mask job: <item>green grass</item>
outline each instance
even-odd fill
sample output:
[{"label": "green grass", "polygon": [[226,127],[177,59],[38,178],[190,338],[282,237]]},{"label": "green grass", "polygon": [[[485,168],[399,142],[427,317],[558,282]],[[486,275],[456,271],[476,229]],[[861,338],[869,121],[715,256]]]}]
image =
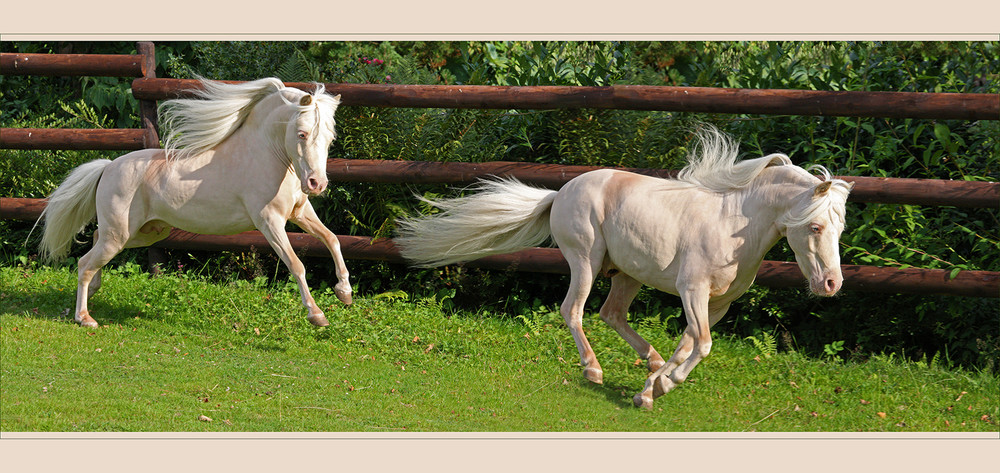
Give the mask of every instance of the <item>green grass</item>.
[{"label": "green grass", "polygon": [[[643,386],[645,370],[629,347],[593,314],[584,323],[605,372],[605,385],[592,385],[581,378],[576,349],[557,312],[546,309],[524,318],[443,310],[433,299],[412,300],[406,294],[390,293],[356,298],[354,306],[344,307],[314,280],[314,295],[332,323],[319,329],[308,325],[294,286],[241,281],[221,284],[179,274],[150,278],[130,266],[105,272],[103,288],[91,299],[91,314],[103,325],[97,329],[81,328],[71,321],[76,276],[72,268],[0,267],[0,429],[4,431],[354,431],[377,432],[428,431],[919,431],[997,432],[999,398],[997,376],[950,369],[935,362],[904,362],[892,356],[877,355],[862,363],[815,359],[793,352],[763,353],[753,343],[717,334],[712,353],[693,373],[686,384],[656,401],[652,412],[633,408],[630,397]],[[636,328],[665,354],[670,354],[679,335],[647,321]]]}]

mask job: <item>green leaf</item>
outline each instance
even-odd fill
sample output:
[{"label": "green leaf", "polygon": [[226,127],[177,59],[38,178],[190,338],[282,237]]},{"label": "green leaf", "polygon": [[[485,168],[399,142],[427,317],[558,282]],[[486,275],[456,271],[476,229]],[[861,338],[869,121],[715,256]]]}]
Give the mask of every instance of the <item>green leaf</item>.
[{"label": "green leaf", "polygon": [[951,141],[951,134],[950,130],[948,126],[942,123],[934,123],[934,133],[937,138],[946,148],[950,145]]}]

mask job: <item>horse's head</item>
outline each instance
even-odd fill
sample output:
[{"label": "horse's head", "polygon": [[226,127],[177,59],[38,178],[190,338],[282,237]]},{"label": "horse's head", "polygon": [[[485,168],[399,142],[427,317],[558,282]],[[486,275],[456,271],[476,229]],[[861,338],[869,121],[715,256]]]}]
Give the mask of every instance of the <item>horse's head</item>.
[{"label": "horse's head", "polygon": [[336,137],[334,114],[340,102],[340,95],[332,96],[324,93],[322,85],[318,85],[315,93],[302,95],[298,102],[291,105],[298,107],[299,111],[288,123],[285,130],[284,144],[286,153],[290,159],[293,169],[301,182],[302,192],[312,195],[319,195],[326,189],[328,182],[326,169],[329,146]]},{"label": "horse's head", "polygon": [[843,282],[840,264],[839,240],[845,224],[845,203],[853,184],[837,179],[831,179],[828,171],[821,168],[826,179],[802,193],[787,214],[779,221],[800,269],[808,280],[812,293],[823,296],[832,296],[838,292]]}]

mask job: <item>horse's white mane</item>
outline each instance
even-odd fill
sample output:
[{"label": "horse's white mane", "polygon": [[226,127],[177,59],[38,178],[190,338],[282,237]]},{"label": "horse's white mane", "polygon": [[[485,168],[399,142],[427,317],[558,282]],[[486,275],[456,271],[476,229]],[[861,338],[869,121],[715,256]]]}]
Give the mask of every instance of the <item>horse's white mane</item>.
[{"label": "horse's white mane", "polygon": [[832,211],[838,217],[840,222],[844,223],[844,206],[852,185],[845,181],[833,178],[829,170],[819,165],[813,165],[805,169],[795,166],[787,155],[777,153],[759,158],[738,161],[738,141],[723,133],[710,124],[703,124],[697,132],[697,144],[694,150],[688,157],[688,163],[678,174],[677,181],[694,186],[702,187],[717,192],[725,192],[745,188],[766,168],[773,166],[789,166],[802,174],[811,176],[810,172],[815,171],[821,175],[820,181],[831,181],[830,190],[794,208],[780,219],[780,223],[789,226],[804,225],[821,214]]},{"label": "horse's white mane", "polygon": [[738,141],[723,133],[712,125],[703,124],[696,133],[695,149],[688,155],[688,163],[679,173],[677,179],[682,182],[720,192],[730,191],[748,186],[766,167],[780,165],[792,165],[791,161],[785,154],[774,154],[754,159],[738,161]]},{"label": "horse's white mane", "polygon": [[[200,78],[201,88],[189,91],[197,98],[172,99],[164,102],[158,107],[159,121],[167,131],[163,138],[163,146],[168,160],[184,158],[202,153],[218,145],[243,124],[253,108],[259,101],[275,92],[288,91],[298,95],[308,94],[297,89],[286,88],[281,80],[272,77],[238,84],[231,84]],[[316,84],[316,90],[313,95],[314,99],[309,105],[302,106],[286,97],[285,92],[280,95],[285,103],[299,106],[298,114],[313,108],[319,115],[317,126],[322,123],[332,130],[334,126],[333,113],[340,101],[326,93],[323,84]]]}]

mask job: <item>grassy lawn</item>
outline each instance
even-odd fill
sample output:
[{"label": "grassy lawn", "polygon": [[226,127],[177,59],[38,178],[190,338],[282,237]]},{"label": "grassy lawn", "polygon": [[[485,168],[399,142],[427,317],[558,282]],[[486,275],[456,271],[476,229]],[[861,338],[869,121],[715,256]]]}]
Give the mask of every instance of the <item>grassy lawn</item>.
[{"label": "grassy lawn", "polygon": [[[384,432],[443,431],[534,432],[811,431],[834,432],[997,432],[1000,404],[998,377],[880,355],[861,363],[809,358],[792,351],[766,355],[748,341],[717,335],[712,353],[680,388],[657,400],[651,412],[632,407],[631,396],[642,388],[645,372],[633,351],[592,313],[584,323],[605,372],[605,385],[592,385],[581,378],[576,349],[557,312],[545,310],[527,318],[443,310],[433,299],[412,299],[398,292],[355,298],[354,306],[342,307],[330,289],[313,289],[332,324],[322,329],[307,324],[294,284],[276,286],[243,281],[216,284],[175,274],[151,279],[128,264],[124,269],[105,271],[103,288],[91,299],[90,312],[102,327],[87,330],[72,322],[76,275],[74,269],[0,267],[0,431],[296,432]],[[664,354],[671,353],[679,335],[645,322],[636,329]]]}]

